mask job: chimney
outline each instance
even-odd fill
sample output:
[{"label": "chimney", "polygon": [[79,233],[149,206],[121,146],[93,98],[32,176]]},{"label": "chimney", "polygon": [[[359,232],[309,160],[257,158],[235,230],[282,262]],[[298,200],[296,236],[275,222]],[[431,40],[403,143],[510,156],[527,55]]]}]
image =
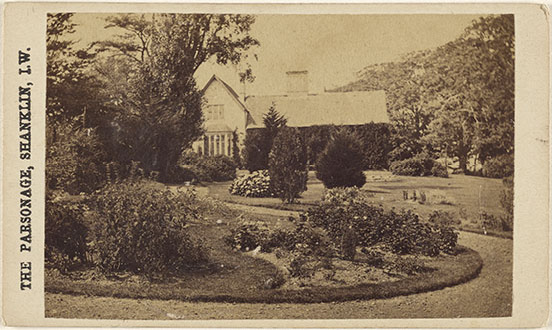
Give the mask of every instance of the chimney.
[{"label": "chimney", "polygon": [[307,95],[308,91],[308,71],[290,71],[286,72],[287,76],[287,91],[288,95],[296,96],[303,95]]}]

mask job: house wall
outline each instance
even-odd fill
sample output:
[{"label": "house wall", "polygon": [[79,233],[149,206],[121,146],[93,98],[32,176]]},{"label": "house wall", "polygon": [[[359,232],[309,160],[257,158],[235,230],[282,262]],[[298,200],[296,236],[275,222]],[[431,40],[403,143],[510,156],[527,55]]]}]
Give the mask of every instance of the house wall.
[{"label": "house wall", "polygon": [[[204,116],[205,120],[204,125],[206,129],[205,137],[195,142],[192,147],[194,151],[203,153],[205,143],[203,139],[214,135],[219,139],[224,139],[224,152],[220,151],[215,153],[231,156],[228,152],[228,146],[231,141],[232,131],[236,130],[238,135],[241,146],[245,137],[246,121],[247,120],[246,113],[235,98],[226,88],[222,83],[215,79],[208,86],[204,93],[205,104],[203,107]],[[207,119],[207,110],[212,106],[216,106],[222,104],[223,112],[223,118]],[[229,130],[222,130],[226,125]]]}]

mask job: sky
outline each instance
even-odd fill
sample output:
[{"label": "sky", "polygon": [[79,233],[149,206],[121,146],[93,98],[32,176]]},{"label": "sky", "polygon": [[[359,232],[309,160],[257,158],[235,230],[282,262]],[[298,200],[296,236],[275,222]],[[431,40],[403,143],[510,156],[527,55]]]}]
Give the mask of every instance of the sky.
[{"label": "sky", "polygon": [[[231,66],[221,66],[211,61],[204,63],[196,73],[196,80],[201,88],[214,73],[234,88],[237,93],[251,95],[271,95],[286,94],[286,71],[307,70],[309,75],[309,92],[314,93],[341,86],[355,80],[357,72],[368,65],[387,62],[399,59],[401,55],[414,51],[437,47],[458,37],[477,15],[423,15],[406,14],[402,15],[257,15],[250,34],[260,42],[260,46],[255,51],[259,60],[251,62],[255,81],[245,86],[239,83],[238,68]],[[74,21],[77,25],[73,38],[78,39],[81,46],[96,40],[104,40],[110,37],[114,31],[104,29],[106,15],[90,14],[75,14]]]}]

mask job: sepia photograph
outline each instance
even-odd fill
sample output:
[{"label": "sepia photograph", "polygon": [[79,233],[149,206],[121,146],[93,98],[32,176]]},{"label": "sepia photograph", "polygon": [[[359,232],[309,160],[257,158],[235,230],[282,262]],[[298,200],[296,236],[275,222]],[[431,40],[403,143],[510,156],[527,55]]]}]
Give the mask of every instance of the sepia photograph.
[{"label": "sepia photograph", "polygon": [[84,13],[58,12],[47,14],[46,49],[46,168],[44,272],[45,318],[142,320],[487,318],[512,316],[514,199],[515,29],[514,14],[305,15],[189,13]]}]

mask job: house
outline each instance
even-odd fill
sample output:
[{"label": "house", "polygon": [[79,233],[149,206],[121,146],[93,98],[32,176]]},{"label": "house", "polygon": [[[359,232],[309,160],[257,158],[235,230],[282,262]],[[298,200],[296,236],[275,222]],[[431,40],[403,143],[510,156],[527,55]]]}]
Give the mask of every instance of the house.
[{"label": "house", "polygon": [[263,117],[273,103],[277,111],[287,119],[287,126],[302,127],[318,125],[360,125],[372,122],[377,123],[389,123],[386,107],[385,91],[335,92],[327,92],[315,94],[309,93],[307,71],[288,71],[287,76],[288,83],[286,95],[247,96],[243,102],[237,93],[227,84],[215,75],[208,81],[203,90],[206,103],[204,107],[205,128],[206,134],[193,144],[194,151],[203,154],[232,156],[232,137],[234,133],[238,135],[238,141],[243,142],[247,128],[263,128]]}]

